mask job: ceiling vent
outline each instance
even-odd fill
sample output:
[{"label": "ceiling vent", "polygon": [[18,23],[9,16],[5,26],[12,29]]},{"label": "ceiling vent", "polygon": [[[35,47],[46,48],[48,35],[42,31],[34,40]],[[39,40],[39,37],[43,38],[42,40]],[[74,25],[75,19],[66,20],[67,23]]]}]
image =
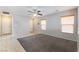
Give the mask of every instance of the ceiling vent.
[{"label": "ceiling vent", "polygon": [[4,12],[1,13],[6,14],[11,14],[8,12],[2,11]]}]

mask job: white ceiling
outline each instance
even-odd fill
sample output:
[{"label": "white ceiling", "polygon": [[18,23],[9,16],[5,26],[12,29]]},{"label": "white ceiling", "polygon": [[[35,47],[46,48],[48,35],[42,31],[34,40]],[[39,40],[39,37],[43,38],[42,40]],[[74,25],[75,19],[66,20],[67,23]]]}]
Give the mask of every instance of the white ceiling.
[{"label": "white ceiling", "polygon": [[[28,16],[29,13],[26,11],[30,10],[35,9],[35,8],[42,11],[42,12],[44,16],[47,15],[59,12],[71,9],[78,8],[75,6],[0,6],[0,11],[5,11],[10,12],[14,14],[21,15]],[[56,11],[57,10],[59,11]]]}]

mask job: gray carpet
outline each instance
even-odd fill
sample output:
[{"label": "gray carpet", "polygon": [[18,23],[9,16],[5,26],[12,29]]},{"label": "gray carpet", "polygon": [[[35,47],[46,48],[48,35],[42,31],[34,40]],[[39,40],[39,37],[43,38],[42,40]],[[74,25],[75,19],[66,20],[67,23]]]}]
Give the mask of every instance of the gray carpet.
[{"label": "gray carpet", "polygon": [[64,39],[60,38],[57,38],[52,36],[40,34],[36,35],[30,36],[29,37],[19,38],[18,40],[23,47],[27,52],[76,52],[77,50],[77,42]]}]

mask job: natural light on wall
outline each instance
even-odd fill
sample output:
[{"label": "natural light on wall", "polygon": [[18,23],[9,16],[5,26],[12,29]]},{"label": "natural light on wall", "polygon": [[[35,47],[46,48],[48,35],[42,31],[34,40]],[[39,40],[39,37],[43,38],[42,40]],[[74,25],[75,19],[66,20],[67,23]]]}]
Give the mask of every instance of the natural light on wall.
[{"label": "natural light on wall", "polygon": [[46,20],[41,20],[41,28],[42,30],[46,30]]},{"label": "natural light on wall", "polygon": [[0,35],[5,35],[13,33],[12,32],[12,16],[3,14],[1,14],[0,17]]},{"label": "natural light on wall", "polygon": [[74,31],[74,16],[63,16],[65,17],[61,17],[61,22],[62,26],[61,24],[62,28],[62,32],[69,33],[73,33]]}]

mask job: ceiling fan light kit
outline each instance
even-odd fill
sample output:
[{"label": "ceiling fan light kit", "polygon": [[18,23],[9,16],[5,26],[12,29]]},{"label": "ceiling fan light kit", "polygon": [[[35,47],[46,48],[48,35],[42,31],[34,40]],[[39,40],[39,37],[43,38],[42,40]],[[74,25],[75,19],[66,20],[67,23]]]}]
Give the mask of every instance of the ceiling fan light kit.
[{"label": "ceiling fan light kit", "polygon": [[38,14],[33,14],[34,17],[38,16],[36,15]]}]

